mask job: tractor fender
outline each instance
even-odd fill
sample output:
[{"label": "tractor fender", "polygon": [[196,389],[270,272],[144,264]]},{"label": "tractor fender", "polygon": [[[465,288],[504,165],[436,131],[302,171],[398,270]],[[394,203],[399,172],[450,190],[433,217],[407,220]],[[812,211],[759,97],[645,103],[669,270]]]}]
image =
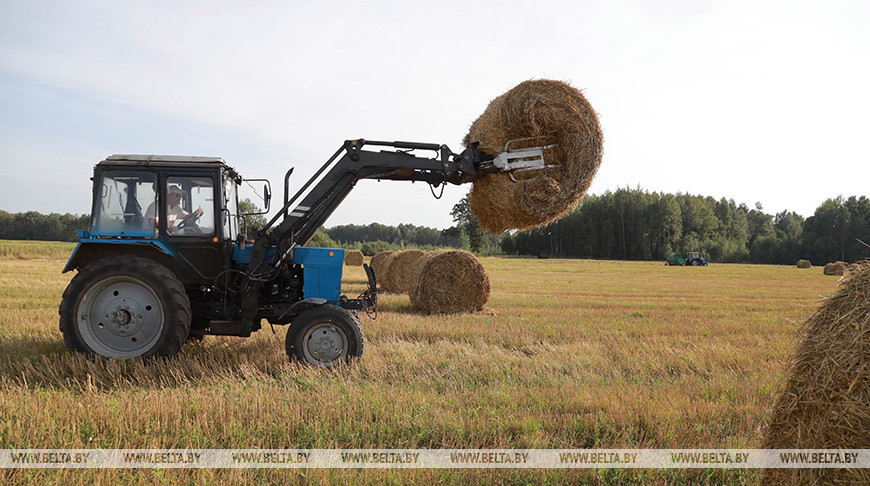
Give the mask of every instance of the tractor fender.
[{"label": "tractor fender", "polygon": [[298,313],[304,308],[317,306],[325,304],[329,301],[323,298],[308,298],[295,303],[288,308],[288,313]]},{"label": "tractor fender", "polygon": [[293,304],[283,312],[280,318],[274,319],[271,318],[267,319],[271,324],[289,324],[298,315],[307,309],[323,305],[328,303],[327,299],[311,297],[311,298],[303,299]]},{"label": "tractor fender", "polygon": [[[93,241],[83,240],[78,243],[61,273],[83,268],[93,261],[109,256],[120,254],[143,256],[163,255],[173,257],[175,253],[158,240],[99,240]],[[136,249],[131,253],[131,247]]]}]

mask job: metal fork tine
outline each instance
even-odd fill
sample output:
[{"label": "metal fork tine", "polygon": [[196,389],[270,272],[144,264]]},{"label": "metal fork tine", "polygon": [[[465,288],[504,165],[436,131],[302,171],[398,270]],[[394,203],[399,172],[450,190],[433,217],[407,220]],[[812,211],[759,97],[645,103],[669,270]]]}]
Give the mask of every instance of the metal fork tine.
[{"label": "metal fork tine", "polygon": [[543,151],[557,146],[557,144],[550,144],[546,145],[516,149],[510,149],[511,144],[521,140],[530,140],[528,139],[509,140],[505,145],[505,151],[497,155],[493,160],[493,165],[504,171],[508,172],[513,182],[524,182],[516,179],[513,175],[517,174],[545,169],[549,168],[558,167],[558,164],[547,164],[544,158]]}]

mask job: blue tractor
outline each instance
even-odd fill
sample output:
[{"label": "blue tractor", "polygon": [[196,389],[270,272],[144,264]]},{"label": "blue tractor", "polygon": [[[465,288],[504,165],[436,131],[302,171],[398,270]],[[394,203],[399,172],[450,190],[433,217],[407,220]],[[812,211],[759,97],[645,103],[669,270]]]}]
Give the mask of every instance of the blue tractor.
[{"label": "blue tractor", "polygon": [[707,266],[707,262],[705,258],[701,256],[700,252],[688,252],[685,260],[685,264],[689,266]]},{"label": "blue tractor", "polygon": [[[464,184],[491,173],[544,169],[543,146],[491,155],[478,151],[475,143],[456,154],[445,145],[410,142],[383,142],[361,140],[347,140],[290,199],[289,194],[290,169],[285,178],[283,207],[249,243],[240,225],[245,215],[239,214],[238,187],[244,179],[221,158],[144,155],[112,155],[94,166],[91,230],[80,233],[78,244],[63,271],[78,271],[64,292],[59,309],[61,330],[66,345],[73,350],[115,358],[177,355],[185,341],[210,335],[251,336],[265,319],[270,325],[289,325],[285,343],[289,358],[311,364],[328,366],[363,355],[364,337],[357,311],[371,312],[377,308],[376,275],[365,265],[369,288],[355,299],[341,293],[343,250],[305,247],[307,243],[360,179],[421,181],[435,188],[445,183]],[[269,211],[270,185],[264,181],[264,203]],[[435,156],[417,157],[414,150],[433,152]],[[381,150],[365,150],[370,145]]]},{"label": "blue tractor", "polygon": [[706,266],[707,262],[705,258],[701,256],[699,252],[688,252],[685,259],[677,253],[672,253],[667,257],[666,264],[672,266]]}]

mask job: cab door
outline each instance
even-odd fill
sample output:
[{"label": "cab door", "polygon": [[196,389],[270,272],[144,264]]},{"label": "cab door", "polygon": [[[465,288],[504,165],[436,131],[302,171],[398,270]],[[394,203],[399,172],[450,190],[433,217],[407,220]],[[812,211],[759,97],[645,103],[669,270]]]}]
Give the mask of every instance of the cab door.
[{"label": "cab door", "polygon": [[159,229],[166,242],[176,250],[180,263],[189,268],[201,283],[210,285],[224,268],[219,235],[221,230],[220,221],[220,186],[213,172],[174,173],[164,175],[161,186],[162,203]]},{"label": "cab door", "polygon": [[222,177],[222,204],[220,215],[218,216],[221,223],[221,229],[222,247],[224,254],[224,264],[226,268],[234,268],[235,264],[233,260],[234,250],[238,247],[237,238],[240,232],[238,202],[238,192],[236,179],[230,174],[224,173]]}]

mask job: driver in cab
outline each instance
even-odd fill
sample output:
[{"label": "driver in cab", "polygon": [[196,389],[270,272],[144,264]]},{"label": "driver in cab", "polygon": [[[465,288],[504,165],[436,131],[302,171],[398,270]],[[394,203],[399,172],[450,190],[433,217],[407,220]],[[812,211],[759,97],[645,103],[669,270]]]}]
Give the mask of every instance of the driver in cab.
[{"label": "driver in cab", "polygon": [[[166,215],[167,213],[167,231],[171,234],[175,234],[181,232],[185,229],[184,221],[188,221],[203,214],[203,209],[199,208],[192,213],[189,213],[182,208],[180,203],[185,192],[177,185],[170,185],[168,189]],[[155,211],[155,202],[152,202],[147,209],[144,217],[148,223],[156,227],[157,221]]]}]

